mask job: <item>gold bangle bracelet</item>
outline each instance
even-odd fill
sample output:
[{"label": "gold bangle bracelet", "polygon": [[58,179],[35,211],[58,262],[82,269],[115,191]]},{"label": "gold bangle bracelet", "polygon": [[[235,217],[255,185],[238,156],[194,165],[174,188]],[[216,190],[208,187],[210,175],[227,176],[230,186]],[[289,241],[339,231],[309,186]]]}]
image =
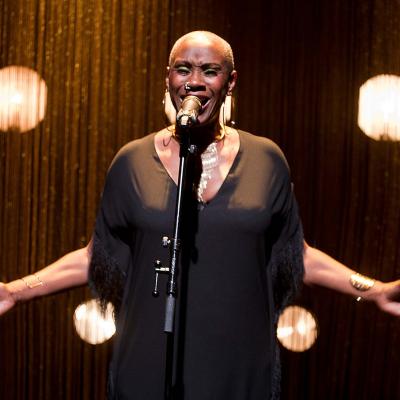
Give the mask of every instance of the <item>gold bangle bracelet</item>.
[{"label": "gold bangle bracelet", "polygon": [[42,286],[44,283],[39,277],[37,274],[33,274],[25,277],[22,277],[21,279],[29,289],[32,289],[39,286]]},{"label": "gold bangle bracelet", "polygon": [[366,291],[370,289],[374,286],[375,282],[375,280],[362,275],[358,273],[355,273],[350,276],[350,284],[357,290],[362,292]]}]

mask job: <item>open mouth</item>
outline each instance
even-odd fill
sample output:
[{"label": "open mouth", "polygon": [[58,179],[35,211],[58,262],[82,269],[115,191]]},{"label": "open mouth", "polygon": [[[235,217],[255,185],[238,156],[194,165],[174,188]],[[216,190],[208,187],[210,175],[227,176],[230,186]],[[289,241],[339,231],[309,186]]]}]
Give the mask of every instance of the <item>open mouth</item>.
[{"label": "open mouth", "polygon": [[205,99],[200,99],[201,101],[202,107],[200,113],[203,113],[207,107],[210,102],[210,98],[203,98]]},{"label": "open mouth", "polygon": [[198,97],[200,100],[203,108],[207,103],[208,103],[210,99],[206,97]]},{"label": "open mouth", "polygon": [[190,96],[194,96],[198,98],[200,100],[201,104],[201,110],[199,111],[199,115],[202,114],[207,109],[208,105],[209,104],[211,99],[209,97],[203,96],[197,96],[194,94],[189,94],[191,95],[183,96],[181,98],[181,103],[185,97]]},{"label": "open mouth", "polygon": [[190,95],[182,96],[181,97],[181,104],[183,100],[183,99],[188,96],[193,96],[197,97],[200,101],[201,103],[201,107],[202,109],[207,106],[208,102],[209,104],[210,99],[209,97],[201,96],[197,96],[194,94],[188,94]]}]

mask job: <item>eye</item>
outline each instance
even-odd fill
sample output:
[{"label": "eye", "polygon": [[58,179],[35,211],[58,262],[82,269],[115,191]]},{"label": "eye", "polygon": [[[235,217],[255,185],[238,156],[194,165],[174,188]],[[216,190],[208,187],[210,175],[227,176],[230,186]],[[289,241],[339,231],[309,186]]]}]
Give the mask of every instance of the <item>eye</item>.
[{"label": "eye", "polygon": [[186,75],[190,73],[190,69],[188,67],[184,66],[179,66],[175,68],[175,70],[178,74],[182,75]]},{"label": "eye", "polygon": [[204,70],[204,74],[209,77],[213,77],[218,75],[218,71],[216,69],[210,68],[208,68]]}]

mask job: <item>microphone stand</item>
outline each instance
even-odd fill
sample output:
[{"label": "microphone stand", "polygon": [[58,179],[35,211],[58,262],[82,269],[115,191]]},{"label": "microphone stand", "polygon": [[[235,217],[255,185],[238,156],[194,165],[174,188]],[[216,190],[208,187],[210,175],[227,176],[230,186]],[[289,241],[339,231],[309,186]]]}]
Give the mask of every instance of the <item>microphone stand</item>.
[{"label": "microphone stand", "polygon": [[169,239],[166,235],[162,239],[162,246],[170,248],[170,262],[168,268],[163,267],[160,261],[156,260],[154,265],[155,271],[155,286],[153,292],[153,296],[158,296],[158,278],[159,274],[168,274],[165,313],[164,330],[167,336],[167,344],[165,376],[164,396],[165,400],[172,400],[172,388],[174,357],[174,324],[176,304],[177,290],[178,262],[181,249],[181,224],[183,208],[183,200],[186,177],[187,163],[188,155],[196,152],[196,146],[190,144],[190,128],[186,126],[181,127],[180,142],[180,152],[179,154],[180,160],[175,215],[173,238]]}]

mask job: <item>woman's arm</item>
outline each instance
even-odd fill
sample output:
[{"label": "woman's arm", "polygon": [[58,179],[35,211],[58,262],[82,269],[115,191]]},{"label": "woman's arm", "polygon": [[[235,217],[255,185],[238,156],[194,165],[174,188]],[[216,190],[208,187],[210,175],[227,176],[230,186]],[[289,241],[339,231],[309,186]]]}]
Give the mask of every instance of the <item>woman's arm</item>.
[{"label": "woman's arm", "polygon": [[8,283],[0,283],[0,315],[11,309],[17,302],[24,301],[40,296],[46,295],[60,290],[84,284],[88,282],[88,273],[90,258],[91,244],[85,247],[69,253],[55,262],[31,275],[22,278]]},{"label": "woman's arm", "polygon": [[314,284],[326,287],[347,294],[367,300],[375,302],[379,308],[393,315],[400,317],[400,280],[392,282],[384,283],[375,279],[373,286],[364,291],[356,289],[351,282],[351,276],[357,273],[335,260],[326,254],[314,248],[309,246],[305,242],[304,253],[304,263],[305,271],[304,282],[311,285]]}]

